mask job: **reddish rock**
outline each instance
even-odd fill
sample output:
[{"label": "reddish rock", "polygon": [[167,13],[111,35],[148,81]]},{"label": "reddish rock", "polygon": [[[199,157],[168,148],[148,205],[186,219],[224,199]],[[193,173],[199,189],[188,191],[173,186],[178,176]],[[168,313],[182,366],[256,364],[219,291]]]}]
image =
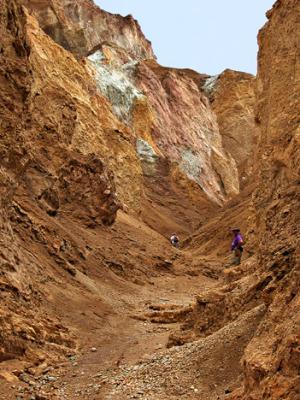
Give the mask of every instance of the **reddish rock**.
[{"label": "reddish rock", "polygon": [[[296,0],[279,0],[268,15],[270,20],[259,36],[260,45],[256,119],[261,129],[259,152],[253,149],[257,132],[253,111],[253,77],[227,70],[216,79],[192,71],[161,67],[155,61],[151,47],[133,18],[114,16],[99,9],[89,1],[3,0],[0,7],[1,56],[0,60],[1,84],[0,101],[1,129],[0,148],[1,308],[0,361],[26,357],[37,364],[49,356],[74,354],[78,342],[72,329],[88,343],[87,321],[92,324],[91,332],[110,337],[117,318],[133,308],[133,283],[147,286],[147,278],[174,273],[224,278],[224,286],[199,295],[195,305],[169,314],[168,321],[185,320],[184,330],[170,337],[177,344],[215,334],[203,357],[210,362],[215,380],[223,380],[224,373],[216,368],[210,356],[215,348],[216,358],[224,351],[223,338],[230,342],[226,355],[234,354],[234,373],[229,379],[233,384],[242,370],[239,363],[243,350],[244,386],[230,396],[235,399],[296,399],[299,394],[299,244],[299,115],[297,45],[295,30],[299,6]],[[227,230],[233,223],[252,230],[257,247],[249,244],[257,252],[236,268],[225,269],[221,255],[227,252]],[[172,230],[197,233],[181,244],[189,247],[191,253],[178,251],[171,259],[168,243],[158,232],[167,235]],[[239,192],[239,179],[253,169],[252,159],[258,160],[254,169],[261,173],[240,196],[230,200],[219,215],[211,202],[221,203]],[[253,208],[257,214],[250,220],[248,208],[254,183]],[[115,220],[120,201],[127,213],[122,213],[115,226],[108,228]],[[169,260],[173,262],[172,269],[163,269],[157,260]],[[79,310],[97,310],[97,319]],[[225,369],[230,370],[233,361],[229,357]],[[185,361],[180,368],[191,373]],[[214,216],[207,225],[203,225],[213,212]],[[21,4],[29,6],[31,16]],[[127,287],[126,279],[133,281]]]},{"label": "reddish rock", "polygon": [[[235,163],[228,153],[224,150],[215,114],[211,108],[206,96],[202,93],[201,86],[204,76],[190,70],[182,70],[162,67],[153,61],[140,62],[137,68],[137,85],[147,97],[148,107],[141,108],[140,102],[136,105],[140,108],[140,115],[135,110],[134,121],[135,125],[141,120],[147,123],[140,125],[134,130],[157,149],[158,153],[178,164],[181,169],[188,177],[196,182],[209,198],[217,202],[223,201],[227,198],[239,192],[239,185]],[[146,116],[150,114],[151,118]]]},{"label": "reddish rock", "polygon": [[142,60],[155,58],[150,44],[145,38],[136,22],[130,17],[123,17],[110,14],[96,7],[92,2],[80,0],[71,6],[68,1],[58,2],[42,1],[24,3],[38,19],[41,27],[58,43],[77,56],[89,56],[88,68],[96,80],[99,92],[109,100],[117,117],[133,129],[133,138],[145,140],[157,155],[176,163],[187,176],[198,183],[205,195],[218,203],[222,202],[239,191],[238,177],[234,161],[224,149],[215,116],[201,90],[201,86],[204,76],[189,70],[179,70],[161,67],[153,61],[137,63]]},{"label": "reddish rock", "polygon": [[154,58],[154,54],[150,42],[145,38],[137,21],[130,15],[124,17],[106,12],[95,5],[93,1],[89,0],[56,0],[52,1],[48,0],[22,0],[26,6],[37,18],[41,26],[50,37],[64,48],[70,51],[78,57],[83,57],[88,55],[96,47],[109,44],[113,46],[117,46],[125,50],[132,58],[141,59]]}]

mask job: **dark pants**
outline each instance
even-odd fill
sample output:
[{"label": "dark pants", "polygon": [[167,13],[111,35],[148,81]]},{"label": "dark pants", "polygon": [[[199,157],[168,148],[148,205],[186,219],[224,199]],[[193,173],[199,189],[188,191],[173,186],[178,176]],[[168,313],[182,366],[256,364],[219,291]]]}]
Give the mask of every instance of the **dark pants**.
[{"label": "dark pants", "polygon": [[234,255],[233,264],[235,265],[239,265],[241,261],[242,253],[243,250],[240,248],[236,248],[234,251]]}]

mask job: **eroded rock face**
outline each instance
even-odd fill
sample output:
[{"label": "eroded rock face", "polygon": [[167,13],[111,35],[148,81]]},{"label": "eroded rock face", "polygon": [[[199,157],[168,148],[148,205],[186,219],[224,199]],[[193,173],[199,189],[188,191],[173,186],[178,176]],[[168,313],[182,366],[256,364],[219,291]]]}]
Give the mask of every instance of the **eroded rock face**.
[{"label": "eroded rock face", "polygon": [[[51,64],[42,63],[52,56],[53,66],[61,54],[61,60],[68,62],[69,56],[63,54],[58,46],[51,47],[48,37],[40,32],[34,21],[30,19],[18,1],[8,1],[1,2],[0,11],[1,55],[0,60],[1,86],[0,100],[1,116],[0,160],[1,202],[0,222],[1,232],[1,248],[0,261],[3,274],[1,278],[1,289],[5,295],[1,304],[1,318],[2,322],[0,359],[2,360],[30,354],[32,347],[41,348],[41,353],[58,350],[63,353],[75,348],[76,343],[70,332],[50,312],[42,316],[39,307],[42,296],[37,283],[41,277],[46,277],[51,269],[51,263],[43,263],[26,250],[26,246],[32,239],[43,246],[45,252],[56,258],[57,263],[71,273],[75,273],[69,259],[56,256],[53,252],[55,241],[64,242],[52,227],[49,218],[55,218],[57,214],[68,213],[88,226],[110,224],[114,221],[119,204],[115,196],[115,188],[113,177],[97,154],[84,154],[84,145],[72,148],[72,141],[76,132],[76,124],[80,122],[79,104],[86,106],[82,93],[75,95],[76,87],[85,81],[77,75],[71,84],[75,90],[72,102],[71,92],[55,85],[55,79],[47,80],[47,70],[42,71],[41,64],[51,69]],[[84,69],[79,66],[72,71],[76,74]],[[70,76],[71,70],[67,68],[66,73]],[[70,64],[78,65],[74,59]],[[62,77],[56,72],[58,81]]]},{"label": "eroded rock face", "polygon": [[225,70],[222,74],[206,79],[203,88],[210,100],[212,108],[217,116],[217,120],[224,148],[233,158],[236,162],[240,180],[241,187],[248,183],[249,177],[253,175],[254,161],[253,163],[254,154],[257,148],[257,143],[259,135],[259,128],[255,121],[255,110],[256,98],[255,94],[256,82],[256,78],[252,75],[241,72],[230,70]]},{"label": "eroded rock face", "polygon": [[[86,107],[84,100],[91,101],[90,96],[83,80],[78,74],[84,75],[85,70],[74,60],[70,60],[69,69],[62,70],[64,64],[53,61],[61,55],[62,59],[68,60],[67,55],[41,32],[33,20],[28,17],[24,12],[20,13],[18,3],[13,3],[9,11],[2,7],[2,27],[4,42],[1,64],[2,73],[6,78],[3,83],[2,102],[2,130],[2,156],[3,174],[16,181],[15,190],[25,181],[28,186],[28,192],[38,199],[43,198],[43,191],[49,191],[52,186],[54,199],[54,192],[63,194],[64,186],[69,190],[71,183],[58,185],[55,180],[62,181],[65,165],[71,163],[73,170],[77,170],[74,179],[80,182],[80,178],[91,173],[99,174],[99,189],[93,188],[101,204],[101,194],[110,202],[109,196],[102,194],[107,190],[111,191],[109,195],[114,196],[114,185],[111,177],[96,154],[92,157],[84,157],[83,153],[90,154],[92,147],[97,148],[92,141],[87,140],[81,145],[75,144],[79,139],[77,134],[81,135],[83,122],[80,116],[80,106]],[[107,206],[107,220],[114,219],[117,207]],[[11,20],[12,30],[6,29],[5,18]],[[72,70],[77,76],[76,80],[66,79],[67,74],[72,75]],[[105,212],[99,210],[100,219],[105,219]],[[17,75],[19,79],[18,86],[12,85]],[[14,30],[14,26],[21,20],[22,26]],[[39,181],[44,181],[44,188],[39,188]],[[52,200],[58,209],[61,202]],[[12,15],[10,10],[13,10],[20,15]],[[100,146],[98,146],[98,157],[100,153]],[[48,58],[49,63],[42,63]],[[31,177],[37,181],[30,182]],[[86,89],[85,94],[83,90],[83,84]],[[52,79],[54,74],[58,79]],[[14,54],[10,48],[15,49]],[[72,91],[74,96],[72,100]]]},{"label": "eroded rock face", "polygon": [[[78,57],[89,56],[86,65],[89,73],[95,80],[98,93],[105,96],[112,106],[115,116],[130,128],[132,141],[145,140],[159,157],[163,157],[179,165],[182,171],[192,180],[198,183],[204,194],[218,204],[239,191],[239,183],[235,160],[224,150],[215,115],[201,89],[201,83],[205,77],[192,71],[163,68],[156,64],[151,46],[142,33],[137,23],[130,16],[125,18],[110,14],[98,8],[90,1],[86,0],[55,2],[43,1],[23,2],[39,20],[40,25],[51,38]],[[152,168],[154,174],[156,168]]]},{"label": "eroded rock face", "polygon": [[86,56],[96,47],[100,47],[107,43],[118,46],[123,49],[135,59],[141,59],[154,58],[154,54],[150,42],[145,38],[137,21],[131,16],[123,17],[105,12],[98,7],[90,0],[57,0],[53,1],[47,0],[24,0],[24,4],[36,15],[40,25],[49,36],[55,41],[78,57],[82,57]]},{"label": "eroded rock face", "polygon": [[106,47],[101,51],[97,51],[88,57],[88,64],[97,82],[100,93],[103,93],[112,105],[115,115],[123,121],[132,131],[133,136],[137,142],[141,140],[145,141],[155,154],[177,164],[190,180],[197,182],[204,194],[216,203],[220,203],[229,197],[239,192],[239,183],[235,160],[224,150],[215,113],[211,108],[208,100],[202,92],[201,87],[204,76],[189,70],[181,70],[162,67],[152,60],[139,62],[124,56],[124,53]]},{"label": "eroded rock face", "polygon": [[282,0],[276,2],[271,11],[267,14],[269,21],[260,32],[259,39],[257,117],[262,129],[260,145],[260,178],[254,201],[257,214],[257,230],[260,242],[259,255],[260,272],[268,273],[270,277],[265,289],[268,294],[267,301],[271,304],[267,317],[255,337],[246,350],[244,365],[245,371],[245,393],[239,398],[246,399],[261,399],[263,395],[267,398],[277,399],[281,398],[292,399],[298,398],[300,385],[299,377],[300,359],[299,355],[300,309],[299,287],[300,283],[300,261],[299,254],[300,234],[299,230],[300,222],[300,190],[299,186],[300,164],[300,143],[299,120],[300,110],[299,91],[300,87],[299,46],[300,24],[299,25],[300,5],[297,0]]},{"label": "eroded rock face", "polygon": [[[300,240],[299,221],[300,216],[299,161],[299,117],[300,113],[299,88],[300,71],[299,66],[299,2],[292,0],[276,1],[273,8],[268,14],[269,21],[259,34],[259,51],[256,113],[255,119],[261,129],[258,152],[255,157],[259,173],[252,201],[255,212],[254,223],[248,218],[248,233],[252,235],[247,238],[246,249],[255,243],[252,256],[245,258],[240,266],[223,270],[224,286],[199,296],[193,312],[187,319],[181,330],[170,337],[170,345],[179,344],[212,334],[248,310],[260,305],[266,305],[265,314],[260,325],[246,348],[242,361],[244,370],[244,386],[228,397],[235,400],[286,399],[293,400],[299,398],[300,393],[299,366],[300,298],[299,294],[300,276],[299,244]],[[222,217],[211,221],[208,228],[217,233],[224,219],[230,222],[230,218],[243,226],[247,215],[241,204],[239,208],[240,218],[234,217],[235,209],[234,205],[224,210]],[[210,91],[217,85],[217,77],[206,81]],[[193,243],[195,257],[198,250]],[[201,250],[205,251],[205,238]],[[212,244],[206,245],[212,250]]]},{"label": "eroded rock face", "polygon": [[[207,99],[201,90],[202,75],[190,70],[181,70],[162,67],[153,61],[146,61],[139,64],[137,68],[137,84],[148,99],[148,109],[138,104],[134,116],[134,123],[138,124],[140,119],[149,122],[143,126],[139,125],[138,129],[145,138],[150,137],[151,141],[163,156],[179,164],[182,171],[191,179],[198,183],[202,190],[212,199],[218,202],[239,192],[239,184],[235,162],[224,150],[216,118]],[[152,118],[146,118],[150,111]]]}]

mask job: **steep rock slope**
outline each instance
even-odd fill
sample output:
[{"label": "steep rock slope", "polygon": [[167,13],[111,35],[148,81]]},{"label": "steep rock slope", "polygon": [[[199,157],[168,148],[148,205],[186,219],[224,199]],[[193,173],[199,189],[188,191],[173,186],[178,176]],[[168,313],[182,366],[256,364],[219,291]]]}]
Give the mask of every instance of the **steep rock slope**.
[{"label": "steep rock slope", "polygon": [[[38,86],[33,70],[35,53],[27,27],[27,17],[19,3],[14,1],[4,1],[0,7],[1,51],[0,61],[1,81],[1,137],[0,141],[1,161],[1,291],[2,295],[1,308],[1,361],[25,355],[30,358],[32,348],[41,348],[41,353],[35,353],[36,359],[47,353],[69,351],[75,347],[75,343],[68,331],[49,310],[41,312],[40,305],[42,298],[37,282],[48,276],[44,262],[45,253],[51,259],[55,259],[62,269],[74,273],[70,260],[59,255],[59,247],[63,243],[50,221],[59,213],[76,213],[76,217],[83,225],[110,224],[115,220],[118,204],[115,197],[115,188],[111,173],[106,168],[99,157],[93,155],[85,156],[69,147],[68,129],[74,120],[72,104],[64,104],[64,99],[54,107],[53,112],[42,120],[38,118],[39,111],[36,99],[42,99],[43,95],[37,93]],[[60,119],[59,129],[54,129],[50,119],[55,117],[55,110]],[[44,250],[35,252],[34,247],[30,247],[30,242],[40,244]],[[48,265],[51,271],[51,260]],[[69,247],[66,240],[64,246]],[[46,94],[47,88],[45,84],[44,89]]]},{"label": "steep rock slope", "polygon": [[[239,186],[235,162],[224,150],[216,118],[200,86],[203,76],[192,71],[162,67],[153,61],[146,61],[139,64],[137,70],[138,85],[147,97],[150,107],[153,111],[153,121],[151,125],[144,128],[144,132],[148,130],[150,136],[160,151],[165,157],[178,162],[180,168],[188,177],[196,182],[209,197],[215,200],[223,200],[239,192]],[[143,112],[140,117],[144,120]]]},{"label": "steep rock slope", "polygon": [[[219,250],[224,253],[223,245],[225,237],[221,232],[224,222],[230,226],[239,223],[246,233],[246,249],[251,250],[244,255],[244,261],[240,266],[223,270],[223,283],[218,288],[199,295],[193,313],[189,314],[180,331],[171,335],[169,345],[178,344],[208,336],[239,317],[243,313],[260,305],[267,307],[262,321],[246,349],[242,360],[244,371],[244,386],[228,397],[234,399],[296,399],[300,396],[299,363],[299,318],[300,312],[299,283],[299,245],[300,241],[299,222],[300,191],[299,186],[299,68],[299,2],[286,0],[276,2],[273,8],[267,15],[269,20],[259,35],[259,47],[256,120],[261,130],[257,162],[260,173],[256,182],[251,205],[248,199],[238,198],[229,203],[218,217],[213,218],[210,222],[191,237],[190,243],[195,259],[204,252],[216,256]],[[245,210],[250,205],[251,213]],[[211,236],[209,241],[206,232]]]},{"label": "steep rock slope", "polygon": [[96,47],[100,47],[105,44],[115,45],[124,49],[135,59],[155,58],[150,42],[144,36],[138,23],[131,16],[123,17],[111,14],[102,10],[89,0],[66,0],[62,1],[54,0],[24,0],[23,2],[29,10],[33,12],[44,31],[63,47],[73,53],[78,57],[85,57]]},{"label": "steep rock slope", "polygon": [[261,161],[259,183],[254,199],[257,216],[256,227],[260,239],[259,254],[259,273],[268,272],[269,282],[265,284],[267,296],[266,300],[270,305],[266,318],[246,351],[244,364],[245,372],[245,387],[242,399],[280,398],[295,399],[300,396],[300,384],[299,371],[300,363],[299,352],[300,312],[299,279],[300,260],[299,255],[300,233],[299,229],[300,223],[300,189],[299,184],[300,168],[300,152],[299,129],[300,101],[299,97],[300,83],[299,45],[300,33],[300,3],[294,0],[284,0],[276,2],[271,11],[267,14],[269,21],[259,33],[259,41],[257,111],[257,117],[262,129],[259,157]]},{"label": "steep rock slope", "polygon": [[256,78],[252,75],[246,73],[230,70],[225,70],[222,74],[206,79],[203,87],[204,91],[208,94],[213,110],[216,114],[224,148],[228,151],[236,162],[240,179],[240,183],[242,188],[249,182],[249,177],[253,176],[253,169],[254,165],[253,160],[257,147],[257,143],[259,134],[259,128],[255,121],[255,108],[256,98],[255,94],[256,82]]},{"label": "steep rock slope", "polygon": [[[58,141],[84,154],[94,153],[104,159],[114,173],[117,186],[117,193],[121,202],[126,204],[134,211],[139,211],[142,188],[142,172],[135,149],[131,142],[130,132],[112,113],[110,104],[97,90],[96,83],[84,65],[77,62],[74,57],[51,40],[39,27],[34,17],[27,17],[27,35],[31,45],[30,56],[31,67],[33,72],[33,82],[30,96],[29,113],[32,117],[34,128],[38,133],[35,138],[46,142],[51,131]],[[124,168],[119,168],[121,162]]]},{"label": "steep rock slope", "polygon": [[180,170],[199,185],[205,194],[215,202],[221,202],[239,191],[239,184],[234,160],[224,151],[215,116],[206,98],[202,93],[198,83],[201,79],[201,75],[187,71],[161,67],[153,61],[138,62],[129,58],[122,52],[109,49],[106,46],[104,51],[99,51],[89,56],[89,65],[95,72],[95,76],[101,93],[105,95],[111,103],[115,114],[128,126],[132,129],[133,136],[136,140],[136,150],[148,174],[152,171],[155,176],[156,162],[161,157],[177,164]]},{"label": "steep rock slope", "polygon": [[[58,43],[70,51],[76,56],[88,56],[86,63],[87,68],[97,83],[98,92],[108,99],[117,118],[130,128],[132,144],[135,140],[136,151],[147,174],[151,171],[155,177],[156,161],[161,157],[173,163],[189,178],[196,182],[203,191],[204,198],[207,196],[217,203],[221,203],[239,191],[239,183],[235,162],[231,156],[224,150],[215,115],[201,90],[201,76],[191,71],[163,68],[156,64],[150,43],[146,40],[137,24],[130,16],[125,18],[109,14],[98,8],[90,1],[77,0],[74,4],[66,0],[62,2],[43,1],[23,2],[38,19],[41,27]],[[171,168],[172,174],[175,168]]]}]

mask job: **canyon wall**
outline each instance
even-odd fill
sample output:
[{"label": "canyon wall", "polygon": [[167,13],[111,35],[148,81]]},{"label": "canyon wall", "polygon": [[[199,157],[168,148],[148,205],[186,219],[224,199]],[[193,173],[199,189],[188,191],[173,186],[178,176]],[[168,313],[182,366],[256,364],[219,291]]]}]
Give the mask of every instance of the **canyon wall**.
[{"label": "canyon wall", "polygon": [[154,54],[150,42],[145,38],[137,21],[132,18],[132,16],[123,17],[103,11],[90,0],[65,0],[61,1],[55,0],[24,0],[23,3],[37,18],[42,29],[56,42],[80,58],[86,56],[93,51],[94,48],[101,48],[101,46],[107,44],[119,47],[125,50],[132,58],[141,59],[154,58]]},{"label": "canyon wall", "polygon": [[[67,55],[44,34],[17,1],[4,0],[0,6],[1,53],[0,58],[0,106],[1,125],[0,150],[1,212],[0,216],[1,234],[1,340],[0,361],[25,356],[37,360],[56,352],[65,354],[77,347],[68,329],[62,325],[48,303],[49,309],[40,309],[47,290],[41,288],[53,271],[53,263],[64,271],[74,274],[67,237],[59,231],[59,225],[52,224],[58,214],[71,216],[83,226],[89,227],[113,224],[119,205],[115,192],[115,183],[112,175],[97,153],[97,147],[93,145],[93,152],[84,155],[87,135],[82,136],[82,145],[72,146],[77,124],[80,120],[80,113],[89,108],[90,97],[85,98],[82,90],[88,82],[79,75],[83,70],[73,58]],[[109,115],[108,105],[104,114]],[[101,109],[106,106],[104,100]]]},{"label": "canyon wall", "polygon": [[[108,268],[113,284],[115,276],[139,282],[156,273],[169,251],[160,260],[157,251],[164,239],[157,232],[167,235],[174,229],[189,233],[205,223],[218,204],[228,203],[223,212],[189,240],[194,266],[199,255],[219,250],[216,243],[221,242],[224,254],[227,238],[222,234],[234,223],[247,228],[258,244],[242,266],[223,271],[224,287],[203,296],[199,295],[194,311],[184,325],[184,334],[174,335],[170,342],[180,344],[212,333],[244,313],[263,304],[262,310],[266,310],[263,321],[247,348],[243,362],[245,386],[233,395],[235,399],[283,398],[296,400],[299,364],[299,181],[299,50],[297,46],[299,5],[296,0],[279,0],[268,15],[269,21],[260,34],[259,72],[257,80],[248,74],[227,70],[217,77],[210,77],[188,70],[163,67],[157,63],[151,46],[132,17],[115,16],[100,9],[90,1],[5,0],[1,4],[0,98],[1,134],[0,139],[1,223],[1,291],[4,297],[1,307],[2,323],[0,360],[21,357],[43,358],[46,352],[70,354],[77,347],[74,335],[56,316],[57,305],[47,308],[56,290],[58,299],[67,285],[71,296],[76,285],[72,280],[76,276],[86,283],[88,270],[93,268],[102,279]],[[150,238],[133,240],[130,231],[108,231],[116,219],[119,208],[147,222],[157,233],[146,231]],[[253,197],[254,218],[249,219],[248,207],[254,183],[258,185]],[[104,235],[106,242],[102,249],[97,246]],[[121,238],[127,234],[125,242],[118,242],[113,235]],[[138,249],[126,249],[131,240]],[[247,190],[230,202],[241,188]],[[151,253],[146,246],[156,241]],[[129,224],[140,227],[138,218]],[[256,111],[254,89],[257,85]],[[259,152],[255,148],[259,137]],[[260,175],[253,178],[254,171]]]},{"label": "canyon wall", "polygon": [[[240,224],[247,233],[243,263],[238,267],[229,266],[230,261],[224,260],[224,265],[229,267],[222,271],[223,284],[215,290],[199,295],[193,311],[187,318],[180,331],[171,334],[169,345],[180,344],[210,335],[249,310],[261,305],[265,307],[264,317],[248,346],[241,361],[244,371],[243,387],[233,391],[229,398],[236,400],[285,399],[294,400],[300,397],[299,365],[300,299],[299,293],[300,277],[300,261],[299,256],[300,232],[299,143],[299,126],[300,104],[299,98],[300,80],[299,48],[300,26],[300,3],[293,0],[281,0],[276,2],[272,9],[267,13],[268,21],[259,34],[258,76],[257,77],[255,119],[257,126],[254,131],[259,129],[258,148],[252,153],[255,160],[254,169],[258,175],[252,177],[252,197],[245,197],[246,191],[227,205],[219,216],[210,220],[210,224],[194,234],[190,242],[192,253],[195,258],[200,254],[209,253],[213,256],[224,253],[223,245],[225,236],[220,233],[227,225]],[[218,103],[218,88],[215,93],[209,92],[210,99],[222,119],[221,105],[214,105],[214,95]],[[206,83],[217,87],[216,80],[209,79]],[[212,239],[207,241],[207,232]]]},{"label": "canyon wall", "polygon": [[300,168],[300,133],[299,129],[300,103],[299,95],[300,85],[300,40],[300,3],[295,0],[282,0],[276,2],[267,15],[269,20],[258,36],[259,42],[257,104],[257,120],[261,128],[261,138],[259,147],[260,173],[258,185],[254,198],[254,205],[257,217],[255,229],[259,239],[258,273],[264,275],[267,271],[269,279],[265,283],[266,302],[270,305],[264,321],[246,351],[244,360],[245,384],[243,399],[279,398],[294,399],[300,397],[300,382],[299,375],[300,359],[299,355],[300,337],[300,298],[299,294],[300,270],[299,246],[300,242],[300,189],[299,184]]},{"label": "canyon wall", "polygon": [[[75,5],[66,0],[62,2],[38,1],[23,2],[38,20],[41,27],[53,40],[82,60],[89,74],[95,82],[98,94],[105,96],[112,106],[112,110],[117,119],[129,128],[132,149],[140,160],[141,167],[147,175],[151,170],[154,176],[158,168],[155,163],[161,158],[168,160],[173,164],[171,171],[179,170],[191,180],[197,183],[204,196],[219,204],[239,192],[239,179],[235,160],[224,148],[216,117],[201,87],[204,76],[193,71],[164,68],[157,64],[151,45],[145,38],[136,21],[131,17],[123,17],[110,14],[96,7],[90,0],[76,0]],[[140,184],[140,194],[135,190],[137,197],[141,197],[144,188]],[[122,200],[126,205],[128,201],[123,195]],[[120,180],[116,179],[117,191]]]},{"label": "canyon wall", "polygon": [[200,189],[214,202],[221,203],[239,191],[239,181],[235,162],[231,156],[224,150],[216,118],[205,95],[202,93],[200,83],[202,79],[202,75],[186,70],[178,70],[159,66],[154,60],[149,60],[137,62],[122,51],[105,46],[102,51],[98,50],[88,57],[88,64],[97,82],[100,92],[104,94],[112,105],[115,115],[131,129],[133,137],[136,141],[136,151],[147,174],[151,169],[155,176],[156,162],[162,157],[177,165],[180,170],[190,179],[198,183]]},{"label": "canyon wall", "polygon": [[256,79],[253,75],[228,69],[219,75],[206,79],[203,88],[209,99],[213,110],[217,116],[217,120],[224,148],[232,157],[236,162],[238,170],[241,188],[244,188],[249,182],[249,178],[253,176],[255,166],[253,161],[257,147],[259,132],[259,128],[255,122],[256,86]]}]

